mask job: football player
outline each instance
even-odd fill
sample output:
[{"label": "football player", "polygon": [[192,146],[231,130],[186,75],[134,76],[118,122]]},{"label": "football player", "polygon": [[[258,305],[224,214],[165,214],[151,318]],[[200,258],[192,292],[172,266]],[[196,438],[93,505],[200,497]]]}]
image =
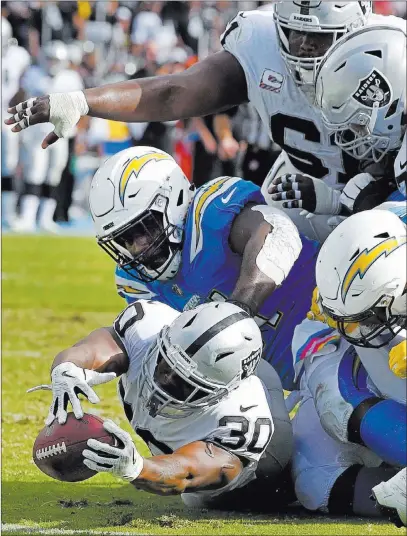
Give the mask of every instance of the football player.
[{"label": "football player", "polygon": [[[24,131],[22,136],[23,148],[23,155],[22,162],[24,183],[22,193],[21,214],[12,227],[15,232],[32,232],[36,229],[37,215],[39,228],[48,232],[59,233],[59,227],[53,220],[56,204],[58,188],[63,172],[68,160],[69,152],[68,135],[61,143],[54,146],[48,154],[40,148],[37,142],[47,131],[47,125],[36,125],[31,129]],[[62,41],[50,41],[42,48],[42,60],[39,65],[33,65],[27,71],[22,81],[23,88],[32,99],[46,91],[56,91],[67,88],[80,89],[84,87],[79,74],[69,68],[68,48]]]},{"label": "football player", "polygon": [[[30,54],[22,47],[17,45],[16,40],[12,38],[12,28],[10,23],[5,17],[1,17],[1,59],[2,81],[1,104],[2,113],[6,114],[7,110],[11,105],[15,104],[24,98],[21,86],[21,79],[31,61]],[[15,190],[14,177],[17,167],[19,155],[19,140],[14,137],[8,128],[2,125],[1,132],[1,150],[2,204],[2,219],[8,226],[12,225],[16,215],[17,193]]]},{"label": "football player", "polygon": [[[305,505],[313,505],[312,509],[325,508],[331,494],[338,499],[338,491],[357,485],[367,493],[369,481],[379,505],[398,513],[398,522],[406,523],[405,469],[384,484],[380,481],[388,479],[378,470],[362,470],[361,466],[374,467],[384,462],[395,469],[405,467],[407,434],[406,425],[406,324],[407,318],[406,295],[407,286],[406,225],[394,212],[380,208],[354,214],[340,224],[327,239],[319,253],[316,270],[318,293],[312,311],[317,322],[305,320],[296,330],[293,341],[293,350],[297,363],[302,362],[304,366],[301,384],[304,393],[308,392],[307,410],[299,413],[294,424],[296,440],[294,467],[297,493]],[[309,419],[314,405],[319,418],[310,426]]]},{"label": "football player", "polygon": [[[344,183],[359,172],[359,162],[342,151],[333,141],[331,133],[321,120],[319,111],[313,104],[315,74],[318,65],[329,48],[340,36],[366,24],[376,25],[383,23],[404,27],[405,21],[396,17],[387,17],[371,14],[371,1],[327,2],[313,1],[287,1],[276,3],[274,10],[241,12],[229,23],[221,39],[223,50],[206,58],[184,72],[173,75],[135,80],[77,92],[50,95],[21,103],[8,111],[13,115],[6,121],[16,133],[30,125],[51,121],[56,129],[43,140],[43,148],[47,147],[61,137],[85,114],[127,122],[152,121],[165,121],[216,113],[249,100],[256,108],[272,138],[283,150],[281,158],[277,160],[263,187],[263,195],[271,202],[268,186],[275,177],[287,173],[302,173],[323,180],[340,189]],[[312,238],[323,239],[330,230],[324,215],[307,221],[295,209],[292,213],[298,228]]]},{"label": "football player", "polygon": [[110,473],[143,490],[162,495],[180,494],[185,504],[194,507],[224,507],[230,498],[245,497],[249,505],[269,501],[264,486],[279,485],[279,478],[290,457],[292,442],[291,424],[285,406],[281,383],[272,367],[261,358],[262,343],[260,331],[253,319],[242,309],[231,303],[204,304],[181,314],[163,303],[140,300],[120,313],[112,327],[97,329],[73,346],[56,355],[52,367],[52,385],[33,388],[52,389],[53,398],[46,424],[50,424],[56,417],[61,425],[66,421],[68,400],[77,419],[84,416],[77,393],[81,392],[92,402],[100,401],[91,386],[107,382],[119,375],[118,392],[126,416],[135,432],[145,441],[153,455],[142,458],[129,434],[110,421],[104,423],[106,431],[117,437],[119,446],[112,447],[93,439],[88,440],[88,448],[83,451],[85,465],[94,471]]},{"label": "football player", "polygon": [[204,301],[234,300],[253,315],[261,328],[265,347],[264,356],[273,366],[279,374],[285,389],[293,389],[293,372],[291,352],[291,342],[295,325],[301,322],[309,309],[315,282],[315,265],[318,243],[300,237],[293,222],[282,212],[265,204],[258,186],[236,177],[221,177],[208,182],[193,193],[189,182],[172,157],[165,152],[149,147],[134,147],[116,154],[105,162],[95,174],[90,187],[89,204],[99,245],[117,262],[116,281],[118,293],[130,303],[141,298],[162,301],[180,311],[193,308]]},{"label": "football player", "polygon": [[328,52],[319,68],[316,83],[316,101],[321,109],[323,122],[334,134],[335,143],[350,157],[360,160],[365,171],[352,178],[346,185],[341,193],[332,190],[310,177],[294,175],[277,179],[273,182],[276,192],[272,197],[286,208],[302,208],[312,213],[340,213],[348,214],[377,206],[388,198],[393,201],[405,200],[406,160],[406,112],[407,106],[405,82],[406,78],[406,32],[399,28],[383,25],[375,27],[364,27],[340,39]]}]

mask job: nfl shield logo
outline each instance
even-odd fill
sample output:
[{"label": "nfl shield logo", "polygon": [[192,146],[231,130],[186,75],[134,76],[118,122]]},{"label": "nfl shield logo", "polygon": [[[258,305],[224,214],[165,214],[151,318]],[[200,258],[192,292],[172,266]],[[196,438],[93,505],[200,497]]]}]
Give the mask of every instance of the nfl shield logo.
[{"label": "nfl shield logo", "polygon": [[391,89],[390,85],[384,76],[380,72],[375,69],[373,69],[371,73],[360,82],[358,88],[352,96],[357,101],[366,107],[373,108],[374,103],[378,103],[379,108],[386,106],[391,100]]}]

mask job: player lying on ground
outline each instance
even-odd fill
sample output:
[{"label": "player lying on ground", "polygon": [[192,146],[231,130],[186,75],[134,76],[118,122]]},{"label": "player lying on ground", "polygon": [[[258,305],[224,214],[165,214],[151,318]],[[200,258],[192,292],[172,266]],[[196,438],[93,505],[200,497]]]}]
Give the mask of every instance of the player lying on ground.
[{"label": "player lying on ground", "polygon": [[[318,108],[314,104],[314,84],[317,67],[330,46],[342,35],[368,24],[374,26],[385,24],[405,28],[405,20],[395,17],[385,17],[371,13],[371,2],[310,2],[284,1],[276,4],[271,12],[259,11],[241,12],[229,24],[221,39],[224,50],[210,56],[182,73],[166,76],[141,79],[75,92],[49,95],[22,103],[8,110],[13,116],[6,120],[16,133],[27,126],[50,121],[56,129],[44,139],[44,148],[66,134],[82,115],[89,115],[126,122],[165,121],[216,113],[249,100],[256,108],[272,138],[284,150],[265,182],[262,194],[271,202],[267,186],[272,179],[286,173],[308,174],[340,189],[350,178],[359,173],[359,161],[345,154],[333,143],[330,130],[322,122]],[[292,210],[292,215],[298,228],[309,237],[323,240],[330,230],[325,216],[317,217],[311,221],[299,216],[300,211]]]},{"label": "player lying on ground", "polygon": [[360,161],[365,171],[352,178],[346,185],[341,193],[309,177],[294,175],[286,176],[273,181],[272,198],[286,208],[302,208],[312,213],[336,214],[341,211],[346,214],[375,207],[386,200],[389,195],[391,200],[405,200],[406,163],[406,109],[407,105],[405,85],[406,75],[406,32],[401,29],[382,25],[378,27],[367,27],[354,32],[338,41],[329,51],[319,69],[316,82],[316,101],[321,109],[324,122],[335,135],[335,142],[348,155]]},{"label": "player lying on ground", "polygon": [[95,174],[91,184],[89,202],[99,245],[117,262],[116,281],[119,294],[130,303],[141,298],[161,301],[180,311],[192,308],[205,301],[230,299],[237,302],[254,316],[261,327],[264,344],[264,356],[273,366],[279,374],[285,389],[292,389],[293,373],[290,345],[295,326],[302,321],[309,309],[315,282],[314,278],[317,244],[300,236],[293,222],[280,211],[265,204],[259,188],[254,184],[235,177],[221,177],[210,181],[195,192],[172,157],[151,147],[135,147],[121,152],[106,161]]},{"label": "player lying on ground", "polygon": [[[294,475],[297,494],[307,508],[326,510],[328,498],[354,485],[365,494],[359,495],[359,511],[366,512],[367,504],[360,501],[369,495],[372,488],[379,505],[393,510],[398,522],[406,523],[406,473],[404,469],[388,482],[382,470],[368,470],[361,467],[376,467],[384,462],[396,471],[406,466],[407,452],[406,398],[407,390],[406,354],[407,288],[406,225],[397,215],[387,210],[374,209],[353,215],[340,224],[326,240],[318,256],[316,275],[319,290],[312,311],[317,320],[328,321],[332,328],[319,321],[306,320],[296,328],[293,344],[293,350],[296,362],[304,365],[301,387],[304,395],[304,410],[300,411],[293,424],[296,438],[294,461]],[[310,416],[315,409],[319,417],[311,426]],[[350,500],[342,503],[347,509],[353,506]]]},{"label": "player lying on ground", "polygon": [[245,506],[268,501],[274,507],[267,494],[281,485],[281,473],[291,457],[292,432],[280,381],[272,366],[260,359],[262,347],[261,334],[256,324],[245,311],[230,303],[205,304],[182,314],[162,303],[141,300],[129,306],[118,316],[112,328],[100,328],[55,357],[52,367],[52,388],[53,398],[47,424],[57,418],[60,423],[65,423],[68,399],[77,419],[84,415],[77,397],[80,391],[92,401],[98,400],[88,381],[98,371],[106,376],[91,379],[93,385],[120,375],[118,391],[125,413],[135,432],[143,438],[154,455],[144,459],[138,452],[130,436],[109,420],[104,427],[119,439],[122,447],[113,447],[92,439],[88,441],[89,449],[84,450],[84,463],[92,470],[111,473],[131,483],[137,488],[162,495],[179,494],[188,506],[224,506],[231,499],[231,507],[237,508],[239,498]]}]

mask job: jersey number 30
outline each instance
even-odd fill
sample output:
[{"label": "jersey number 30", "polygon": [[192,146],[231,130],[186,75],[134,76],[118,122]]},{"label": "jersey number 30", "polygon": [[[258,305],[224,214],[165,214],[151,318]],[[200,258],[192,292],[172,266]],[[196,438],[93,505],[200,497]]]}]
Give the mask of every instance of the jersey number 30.
[{"label": "jersey number 30", "polygon": [[[262,452],[270,441],[273,431],[273,426],[270,418],[258,418],[255,422],[254,429],[249,434],[249,421],[243,415],[238,416],[233,416],[223,417],[219,422],[219,427],[224,428],[226,433],[214,437],[218,442],[232,450],[236,449],[240,449],[246,445],[246,450],[253,453],[258,453]],[[229,431],[228,435],[225,434]]]}]

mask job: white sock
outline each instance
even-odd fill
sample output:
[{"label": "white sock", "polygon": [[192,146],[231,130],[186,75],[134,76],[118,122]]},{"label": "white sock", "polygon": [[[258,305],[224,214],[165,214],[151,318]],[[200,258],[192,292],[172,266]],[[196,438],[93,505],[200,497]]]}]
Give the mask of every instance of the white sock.
[{"label": "white sock", "polygon": [[28,223],[34,227],[36,223],[37,214],[40,202],[40,198],[34,195],[24,195],[22,201],[21,219]]},{"label": "white sock", "polygon": [[6,192],[2,192],[2,216],[5,221],[9,223],[16,217],[16,208],[18,197],[17,193],[13,191]]},{"label": "white sock", "polygon": [[50,222],[54,223],[53,221],[53,217],[55,212],[56,206],[57,203],[55,199],[49,198],[45,198],[47,199],[43,199],[42,204],[41,210],[40,221],[42,224],[46,224]]}]

